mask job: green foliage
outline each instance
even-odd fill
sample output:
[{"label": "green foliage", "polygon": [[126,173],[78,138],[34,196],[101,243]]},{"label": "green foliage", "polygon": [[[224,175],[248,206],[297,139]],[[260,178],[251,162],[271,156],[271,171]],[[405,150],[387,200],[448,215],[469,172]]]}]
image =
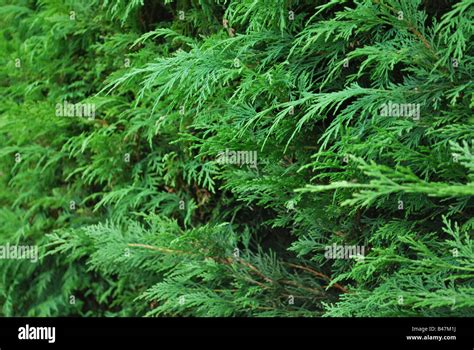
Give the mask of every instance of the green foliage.
[{"label": "green foliage", "polygon": [[[474,169],[473,68],[472,41],[474,2],[375,0],[342,1],[280,0],[195,0],[135,1],[0,0],[0,245],[38,245],[41,256],[39,261],[0,259],[0,314],[8,316],[388,316],[474,316]],[[94,116],[58,116],[58,109],[64,102],[94,106]],[[331,257],[326,254],[329,247],[365,247],[363,257]]]}]

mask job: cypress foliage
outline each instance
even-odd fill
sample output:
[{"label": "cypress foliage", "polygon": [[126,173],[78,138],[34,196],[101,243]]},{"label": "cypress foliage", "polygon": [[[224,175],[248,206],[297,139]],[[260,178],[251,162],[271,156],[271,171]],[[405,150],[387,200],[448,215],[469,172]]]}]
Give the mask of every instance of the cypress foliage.
[{"label": "cypress foliage", "polygon": [[0,258],[0,315],[16,316],[474,316],[474,136],[473,51],[472,47],[474,1],[332,0],[168,0],[162,1],[126,0],[0,0],[0,247],[38,246],[39,260]]}]

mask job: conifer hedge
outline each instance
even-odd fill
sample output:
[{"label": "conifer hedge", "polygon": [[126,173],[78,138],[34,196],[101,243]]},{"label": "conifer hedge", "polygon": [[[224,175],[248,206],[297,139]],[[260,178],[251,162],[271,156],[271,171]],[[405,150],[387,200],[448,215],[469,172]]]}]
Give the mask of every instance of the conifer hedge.
[{"label": "conifer hedge", "polygon": [[[330,0],[0,0],[0,315],[13,316],[474,316],[474,187],[473,0]],[[38,260],[21,258],[20,247],[37,248]]]}]

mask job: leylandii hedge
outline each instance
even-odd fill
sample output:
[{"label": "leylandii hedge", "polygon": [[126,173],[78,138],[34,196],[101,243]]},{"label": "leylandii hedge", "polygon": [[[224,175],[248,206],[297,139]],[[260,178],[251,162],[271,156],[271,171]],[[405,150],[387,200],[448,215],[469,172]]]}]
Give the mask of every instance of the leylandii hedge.
[{"label": "leylandii hedge", "polygon": [[282,0],[131,0],[0,0],[0,14],[0,258],[0,314],[10,316],[80,315],[87,316],[474,316],[474,186],[472,49],[474,1],[371,0],[346,1]]}]

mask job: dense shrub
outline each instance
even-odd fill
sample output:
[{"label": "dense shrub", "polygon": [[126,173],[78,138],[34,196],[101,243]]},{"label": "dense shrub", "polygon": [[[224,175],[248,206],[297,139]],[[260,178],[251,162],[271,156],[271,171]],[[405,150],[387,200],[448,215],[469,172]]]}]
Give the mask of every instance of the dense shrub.
[{"label": "dense shrub", "polygon": [[473,1],[372,0],[345,1],[281,0],[130,0],[1,0],[0,13],[0,244],[39,246],[40,261],[0,259],[0,314],[10,316],[80,315],[89,316],[474,316],[474,135],[472,66]]}]

